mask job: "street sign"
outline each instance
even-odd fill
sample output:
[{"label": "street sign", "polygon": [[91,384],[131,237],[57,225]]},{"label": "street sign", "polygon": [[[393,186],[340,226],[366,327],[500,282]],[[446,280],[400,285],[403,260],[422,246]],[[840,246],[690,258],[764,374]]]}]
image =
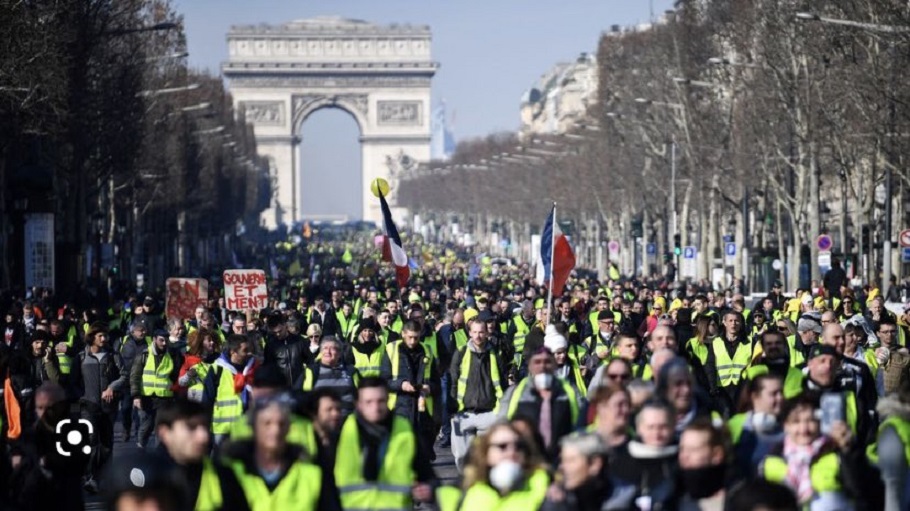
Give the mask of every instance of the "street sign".
[{"label": "street sign", "polygon": [[817,238],[817,248],[821,251],[830,251],[833,246],[832,238],[828,235],[822,235]]},{"label": "street sign", "polygon": [[905,229],[900,232],[899,241],[900,247],[910,247],[910,229]]},{"label": "street sign", "polygon": [[818,256],[818,266],[823,270],[831,268],[831,252],[825,251],[821,251]]},{"label": "street sign", "polygon": [[615,255],[619,253],[620,249],[620,245],[618,241],[614,240],[612,240],[608,242],[608,251],[609,251],[611,255]]},{"label": "street sign", "polygon": [[656,255],[657,251],[657,247],[655,243],[648,243],[646,247],[646,251],[647,255],[651,256]]},{"label": "street sign", "polygon": [[696,247],[692,246],[686,246],[683,251],[683,255],[684,259],[695,259],[696,255]]},{"label": "street sign", "polygon": [[729,266],[735,264],[735,257],[737,252],[736,247],[736,243],[731,242],[727,242],[724,247],[725,259],[725,264]]},{"label": "street sign", "polygon": [[910,263],[910,247],[902,247],[901,250],[901,254],[902,262],[905,263]]}]

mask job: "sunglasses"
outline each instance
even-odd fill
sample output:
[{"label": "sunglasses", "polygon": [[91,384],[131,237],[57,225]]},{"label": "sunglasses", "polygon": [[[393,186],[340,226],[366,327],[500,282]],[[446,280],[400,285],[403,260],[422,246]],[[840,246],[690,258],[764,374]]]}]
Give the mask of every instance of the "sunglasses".
[{"label": "sunglasses", "polygon": [[502,452],[506,452],[510,450],[517,452],[524,452],[528,449],[524,442],[520,441],[510,441],[512,442],[490,443],[490,447]]}]

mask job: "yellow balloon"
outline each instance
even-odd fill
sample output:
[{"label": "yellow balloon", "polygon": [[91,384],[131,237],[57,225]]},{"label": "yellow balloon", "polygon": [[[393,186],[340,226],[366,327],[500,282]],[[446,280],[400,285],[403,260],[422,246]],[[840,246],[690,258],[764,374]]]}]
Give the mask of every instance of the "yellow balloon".
[{"label": "yellow balloon", "polygon": [[381,178],[376,178],[371,182],[370,189],[374,196],[380,197],[380,191],[383,197],[387,197],[390,189],[389,183],[385,179]]}]

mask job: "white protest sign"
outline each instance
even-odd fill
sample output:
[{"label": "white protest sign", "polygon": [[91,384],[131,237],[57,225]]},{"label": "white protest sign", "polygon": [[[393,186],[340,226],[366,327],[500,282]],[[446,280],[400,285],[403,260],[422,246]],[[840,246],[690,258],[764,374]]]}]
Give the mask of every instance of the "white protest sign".
[{"label": "white protest sign", "polygon": [[229,310],[260,310],[268,305],[268,295],[266,275],[263,270],[234,269],[236,270],[226,270],[223,274],[225,297],[225,307]]}]

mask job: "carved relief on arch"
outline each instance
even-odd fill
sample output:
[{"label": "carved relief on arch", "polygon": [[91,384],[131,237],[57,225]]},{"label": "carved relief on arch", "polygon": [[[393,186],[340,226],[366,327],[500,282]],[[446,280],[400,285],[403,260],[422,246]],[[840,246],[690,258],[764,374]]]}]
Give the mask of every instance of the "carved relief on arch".
[{"label": "carved relief on arch", "polygon": [[334,95],[316,94],[302,94],[293,96],[292,101],[293,116],[295,123],[301,121],[314,110],[321,107],[333,106],[342,108],[347,110],[357,118],[359,124],[365,124],[367,120],[369,111],[369,103],[367,94],[338,94]]}]

